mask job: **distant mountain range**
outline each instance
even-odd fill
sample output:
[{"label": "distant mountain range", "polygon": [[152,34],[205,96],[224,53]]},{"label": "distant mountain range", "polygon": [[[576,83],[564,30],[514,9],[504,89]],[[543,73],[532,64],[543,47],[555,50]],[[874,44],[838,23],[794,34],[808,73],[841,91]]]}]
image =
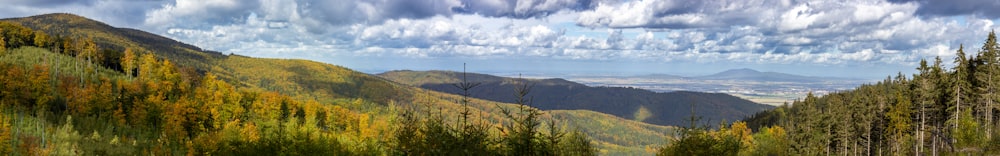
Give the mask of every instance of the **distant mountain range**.
[{"label": "distant mountain range", "polygon": [[850,80],[846,78],[823,77],[807,76],[775,72],[763,72],[747,68],[741,68],[739,69],[732,69],[713,74],[700,76],[682,76],[667,74],[655,74],[631,76],[627,76],[627,78],[636,78],[659,79],[683,79],[706,80],[743,80],[750,81],[773,82],[795,82],[806,83],[819,82],[831,80]]},{"label": "distant mountain range", "polygon": [[741,69],[733,69],[710,75],[695,77],[699,79],[720,80],[738,80],[761,81],[767,81],[790,82],[817,82],[827,78],[804,76],[774,72],[762,72],[755,70],[747,68],[743,68]]},{"label": "distant mountain range", "polygon": [[[727,94],[680,91],[663,93],[658,93],[642,89],[621,87],[593,87],[559,78],[549,79],[521,79],[473,73],[464,74],[467,82],[482,83],[470,91],[472,97],[489,100],[509,103],[515,101],[514,90],[517,85],[513,81],[522,80],[533,84],[532,92],[528,95],[533,99],[532,106],[545,110],[571,110],[582,109],[606,113],[625,118],[661,125],[687,125],[693,106],[697,116],[702,116],[705,122],[734,121],[760,111],[771,109],[771,106],[756,103]],[[462,92],[453,84],[461,82],[463,74],[458,72],[444,71],[411,71],[406,70],[385,72],[377,75],[393,81],[432,90],[456,94]]]}]

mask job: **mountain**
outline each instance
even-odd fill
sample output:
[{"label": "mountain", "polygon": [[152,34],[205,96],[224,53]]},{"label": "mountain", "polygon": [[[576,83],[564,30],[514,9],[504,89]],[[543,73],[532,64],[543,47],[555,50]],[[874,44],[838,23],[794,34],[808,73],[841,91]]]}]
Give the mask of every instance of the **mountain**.
[{"label": "mountain", "polygon": [[513,92],[517,84],[511,82],[518,80],[523,80],[533,85],[528,96],[532,98],[533,106],[545,110],[590,110],[609,114],[628,119],[661,125],[687,125],[693,108],[697,116],[702,116],[705,121],[715,122],[722,121],[734,121],[758,112],[774,108],[771,106],[759,104],[726,94],[718,93],[707,93],[680,91],[674,92],[660,93],[634,88],[612,87],[592,87],[558,78],[550,79],[522,79],[502,77],[483,74],[451,72],[447,71],[390,71],[378,75],[390,80],[427,89],[456,94],[462,91],[453,85],[460,82],[464,76],[467,82],[480,83],[480,85],[470,90],[472,97],[503,102],[515,102]]},{"label": "mountain", "polygon": [[704,76],[694,77],[698,79],[719,80],[736,80],[759,81],[786,82],[818,82],[823,79],[816,77],[803,76],[783,73],[773,72],[762,72],[755,70],[747,68],[743,68],[741,69],[733,69],[714,74]]},{"label": "mountain", "polygon": [[[444,116],[454,116],[463,110],[463,105],[456,102],[462,97],[401,84],[339,66],[307,60],[254,58],[236,55],[224,55],[143,31],[126,28],[116,28],[100,22],[70,14],[48,14],[21,18],[0,19],[0,26],[25,27],[52,35],[60,42],[79,44],[80,40],[92,39],[106,60],[90,62],[73,53],[54,50],[61,46],[48,45],[41,48],[23,44],[0,53],[0,69],[11,70],[0,74],[12,74],[19,77],[3,77],[0,89],[0,101],[20,100],[26,103],[49,99],[47,110],[59,111],[44,117],[26,116],[37,111],[11,111],[4,105],[0,115],[0,123],[16,115],[29,123],[18,122],[14,127],[30,130],[17,137],[31,139],[51,135],[52,131],[37,131],[41,128],[85,132],[87,140],[78,139],[74,144],[84,144],[80,150],[97,155],[128,155],[133,152],[163,150],[175,153],[194,150],[179,146],[160,147],[164,144],[183,145],[186,140],[189,148],[208,149],[224,144],[202,144],[227,139],[278,136],[265,134],[286,131],[279,127],[290,124],[306,127],[312,125],[310,134],[300,136],[334,137],[344,146],[360,149],[388,152],[394,127],[408,123],[399,123],[398,116],[404,110],[412,110],[420,115],[433,116],[432,111]],[[593,111],[579,110],[545,111],[540,118],[544,121],[556,119],[559,125],[585,132],[600,153],[615,155],[649,155],[647,147],[657,146],[673,135],[674,127],[648,124]],[[490,125],[490,131],[497,129],[507,121],[500,109],[512,109],[518,105],[477,99],[471,99],[468,104],[474,120]],[[153,66],[154,73],[128,75],[124,73],[121,60],[125,48],[130,48],[142,54],[154,54],[156,58],[140,64]],[[229,123],[218,123],[219,109],[209,105],[209,99],[225,97],[218,101],[237,103],[223,106],[240,108],[245,115]],[[44,66],[55,78],[41,79],[36,83],[23,75],[42,76],[49,74],[19,74],[27,70],[36,73],[43,73]],[[138,146],[117,146],[111,136],[117,141],[120,136]],[[224,90],[211,96],[199,95],[213,89]],[[94,109],[84,112],[71,111],[93,105]],[[317,121],[305,120],[309,116],[327,116]],[[54,91],[29,94],[47,88],[59,88]],[[31,95],[50,95],[54,98],[38,98]],[[290,117],[300,118],[298,123],[291,122]],[[241,130],[227,130],[228,127],[245,128]],[[271,109],[268,111],[249,111],[252,109]],[[73,123],[68,122],[67,115],[72,115]],[[165,120],[173,115],[183,118]],[[449,117],[446,122],[453,123],[456,119]],[[20,93],[15,96],[5,96],[7,93]],[[148,113],[134,109],[151,109]],[[29,82],[34,85],[14,85]],[[311,109],[318,109],[320,113],[312,113]],[[16,138],[12,142],[27,142]],[[206,82],[217,79],[225,82]],[[299,132],[279,133],[293,135]],[[250,134],[241,134],[229,137],[237,132]],[[20,26],[4,25],[8,22]],[[315,106],[310,103],[319,103],[323,106]],[[572,83],[564,80],[558,84]],[[230,84],[234,89],[226,91]]]}]

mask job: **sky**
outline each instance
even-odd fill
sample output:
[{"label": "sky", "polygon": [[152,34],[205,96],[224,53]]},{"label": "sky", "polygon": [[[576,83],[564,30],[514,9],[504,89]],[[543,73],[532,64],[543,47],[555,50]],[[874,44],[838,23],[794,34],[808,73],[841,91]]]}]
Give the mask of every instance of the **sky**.
[{"label": "sky", "polygon": [[994,23],[1000,18],[1000,0],[0,0],[0,18],[21,17],[49,13],[72,13],[104,22],[116,27],[136,28],[214,51],[257,57],[306,59],[338,65],[369,73],[400,69],[421,70],[462,70],[463,62],[471,72],[564,75],[631,75],[648,74],[705,75],[729,69],[742,68],[817,76],[880,78],[900,72],[911,74],[920,60],[941,57],[949,67],[960,44],[969,53],[978,51],[989,32],[998,28]]}]

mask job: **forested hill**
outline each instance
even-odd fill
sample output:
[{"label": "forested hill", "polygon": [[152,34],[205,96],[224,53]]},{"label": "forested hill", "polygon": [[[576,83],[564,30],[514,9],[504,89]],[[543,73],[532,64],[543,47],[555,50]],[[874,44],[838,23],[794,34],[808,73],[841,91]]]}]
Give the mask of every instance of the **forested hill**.
[{"label": "forested hill", "polygon": [[[0,19],[0,21],[5,21],[19,24],[46,34],[47,40],[51,40],[52,42],[69,43],[60,41],[89,39],[98,46],[101,50],[122,52],[127,48],[129,48],[137,52],[150,52],[179,64],[182,64],[200,69],[205,69],[209,68],[213,62],[225,56],[218,52],[204,50],[198,47],[170,39],[165,37],[142,31],[128,28],[117,28],[98,21],[72,14],[62,13],[54,13],[18,18]],[[121,57],[120,53],[101,53],[111,55],[105,60],[101,60],[104,64],[109,64]],[[60,45],[60,49],[53,49],[54,52],[59,52],[69,47],[76,46],[72,43],[65,45]],[[113,68],[121,68],[117,66],[109,66]],[[13,46],[19,46],[14,41]]]},{"label": "forested hill", "polygon": [[[558,153],[565,155],[645,155],[672,135],[673,127],[647,124],[592,111],[543,111],[515,104],[473,99],[397,84],[382,78],[334,65],[305,60],[255,58],[236,55],[223,55],[134,29],[117,28],[73,14],[48,14],[22,18],[0,19],[0,153],[22,155],[277,155],[465,155],[471,153],[491,155],[524,155],[516,152]],[[510,123],[537,123],[527,128]],[[532,146],[514,146],[525,140]],[[460,114],[472,114],[465,118],[453,118]],[[526,134],[514,138],[512,134]]]},{"label": "forested hill", "polygon": [[[788,138],[791,143],[787,151],[808,155],[844,154],[851,155],[875,155],[888,154],[911,155],[950,154],[973,155],[997,155],[1000,150],[1000,112],[997,108],[1000,103],[1000,50],[995,33],[990,32],[982,47],[973,51],[963,46],[956,51],[956,57],[952,60],[943,60],[939,57],[932,60],[922,60],[916,69],[918,73],[911,76],[899,74],[874,84],[864,85],[853,90],[834,93],[819,97],[810,95],[801,101],[758,114],[747,120],[751,128],[758,129],[768,126],[785,127],[788,133]],[[953,66],[946,66],[945,61],[954,62]]]},{"label": "forested hill", "polygon": [[[660,125],[687,125],[693,105],[696,114],[711,122],[734,121],[741,119],[754,113],[774,108],[771,106],[759,104],[726,94],[718,93],[705,93],[680,91],[676,92],[660,93],[634,88],[612,87],[591,87],[562,79],[530,79],[525,81],[533,84],[531,96],[535,107],[545,110],[571,110],[582,109],[606,113],[625,118]],[[451,72],[447,71],[391,71],[379,74],[379,76],[401,83],[453,94],[459,94],[463,92],[452,84],[459,82],[465,77],[468,82],[481,83],[471,90],[471,97],[503,102],[513,102],[515,99],[511,93],[517,85],[512,83],[516,78],[501,77],[483,74]]]}]

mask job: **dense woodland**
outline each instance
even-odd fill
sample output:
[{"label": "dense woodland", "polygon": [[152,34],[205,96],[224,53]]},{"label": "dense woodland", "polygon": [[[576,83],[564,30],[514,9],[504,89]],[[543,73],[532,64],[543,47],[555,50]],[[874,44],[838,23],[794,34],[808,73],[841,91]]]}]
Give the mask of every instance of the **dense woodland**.
[{"label": "dense woodland", "polygon": [[768,131],[774,128],[783,128],[787,133],[788,148],[782,151],[795,154],[814,155],[839,154],[862,155],[905,155],[947,153],[980,155],[1000,153],[1000,125],[997,124],[1000,86],[1000,46],[997,42],[996,34],[991,32],[980,49],[974,53],[967,54],[963,45],[958,49],[952,66],[947,68],[939,57],[929,62],[922,60],[916,69],[918,73],[909,77],[900,73],[893,77],[889,77],[878,83],[861,86],[853,90],[833,93],[820,97],[809,95],[803,99],[770,111],[759,113],[746,120],[752,129],[759,133]]},{"label": "dense woodland", "polygon": [[381,95],[362,91],[332,91],[330,96],[357,97],[337,100],[300,100],[320,95],[298,94],[301,98],[277,92],[248,87],[244,84],[233,85],[212,73],[173,63],[150,52],[127,47],[122,51],[102,48],[87,36],[52,36],[11,22],[0,22],[0,113],[0,153],[15,155],[311,155],[519,155],[596,155],[588,136],[580,131],[566,128],[552,120],[541,120],[542,112],[524,105],[513,107],[495,106],[505,113],[507,123],[496,126],[482,118],[473,118],[466,97],[462,101],[466,110],[458,121],[450,120],[451,115],[429,108],[410,108],[395,104],[395,100],[365,95]]}]

